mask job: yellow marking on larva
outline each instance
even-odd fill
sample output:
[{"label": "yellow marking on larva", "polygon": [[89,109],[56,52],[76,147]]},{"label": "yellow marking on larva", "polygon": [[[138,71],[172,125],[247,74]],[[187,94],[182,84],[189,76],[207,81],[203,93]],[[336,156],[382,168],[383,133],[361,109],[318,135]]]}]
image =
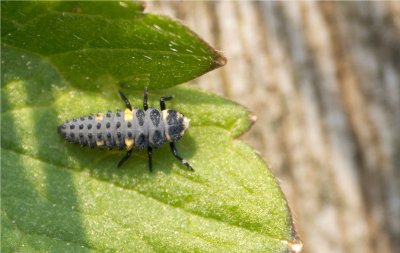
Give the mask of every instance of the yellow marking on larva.
[{"label": "yellow marking on larva", "polygon": [[125,108],[124,115],[124,119],[125,121],[129,121],[133,119],[132,111],[127,108],[126,110]]},{"label": "yellow marking on larva", "polygon": [[171,141],[171,139],[169,133],[169,127],[167,123],[167,118],[168,114],[167,110],[163,110],[162,112],[162,116],[164,124],[165,130],[166,139],[169,141]]},{"label": "yellow marking on larva", "polygon": [[168,114],[167,110],[162,110],[162,117],[165,122],[166,120],[166,119],[168,115]]},{"label": "yellow marking on larva", "polygon": [[127,150],[128,150],[132,149],[134,144],[134,140],[132,139],[126,138],[125,140],[125,144],[127,148]]},{"label": "yellow marking on larva", "polygon": [[99,146],[103,146],[104,144],[104,140],[96,140],[96,145]]},{"label": "yellow marking on larva", "polygon": [[96,120],[98,121],[102,121],[103,119],[103,114],[101,113],[97,113],[96,116]]},{"label": "yellow marking on larva", "polygon": [[167,126],[165,128],[165,132],[166,138],[168,141],[172,141],[171,140],[169,133],[169,127]]},{"label": "yellow marking on larva", "polygon": [[183,124],[184,128],[181,133],[181,135],[182,137],[186,129],[188,129],[190,123],[190,119],[189,119],[185,117],[183,117]]}]

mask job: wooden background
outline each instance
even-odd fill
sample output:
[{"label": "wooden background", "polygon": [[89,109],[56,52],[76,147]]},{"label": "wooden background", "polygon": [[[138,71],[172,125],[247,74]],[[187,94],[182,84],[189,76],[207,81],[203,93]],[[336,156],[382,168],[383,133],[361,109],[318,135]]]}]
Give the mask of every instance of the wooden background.
[{"label": "wooden background", "polygon": [[193,81],[194,85],[219,94],[246,106],[258,117],[256,124],[241,138],[259,151],[279,179],[293,212],[298,232],[304,244],[304,252],[355,252],[372,253],[400,252],[400,2],[207,2],[196,1],[192,2],[151,2],[147,4],[146,12],[155,12],[177,18],[226,55],[229,64]]}]

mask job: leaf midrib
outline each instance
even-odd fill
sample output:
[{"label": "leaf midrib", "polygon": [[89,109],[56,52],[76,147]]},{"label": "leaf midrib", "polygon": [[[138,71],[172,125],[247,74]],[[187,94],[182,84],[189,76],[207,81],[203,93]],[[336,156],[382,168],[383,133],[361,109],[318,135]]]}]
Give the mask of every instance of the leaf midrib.
[{"label": "leaf midrib", "polygon": [[29,53],[31,53],[35,55],[51,61],[52,57],[57,56],[65,54],[69,54],[77,52],[80,52],[85,53],[85,51],[97,50],[112,51],[116,50],[117,51],[127,51],[140,52],[140,51],[158,54],[163,55],[169,55],[187,57],[206,57],[205,55],[182,53],[172,51],[160,50],[156,50],[137,48],[99,48],[101,47],[94,48],[96,47],[90,48],[82,48],[74,50],[70,50],[52,54],[46,55],[36,51],[32,51],[24,48],[19,47],[13,44],[9,44],[6,42],[2,42],[2,44],[8,47],[23,51]]}]

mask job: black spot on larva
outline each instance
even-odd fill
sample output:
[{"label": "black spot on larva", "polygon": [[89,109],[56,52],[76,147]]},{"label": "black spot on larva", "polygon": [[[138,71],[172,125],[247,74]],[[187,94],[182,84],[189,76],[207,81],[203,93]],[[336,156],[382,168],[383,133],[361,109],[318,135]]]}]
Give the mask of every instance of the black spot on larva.
[{"label": "black spot on larva", "polygon": [[111,133],[109,132],[107,132],[107,138],[111,139]]},{"label": "black spot on larva", "polygon": [[121,138],[122,135],[121,132],[117,132],[117,137],[120,138]]},{"label": "black spot on larva", "polygon": [[132,132],[129,131],[127,134],[130,139],[132,136]]},{"label": "black spot on larva", "polygon": [[121,125],[122,124],[118,121],[116,124],[116,128],[119,128]]},{"label": "black spot on larva", "polygon": [[88,133],[88,137],[90,140],[93,136],[92,133]]},{"label": "black spot on larva", "polygon": [[136,116],[138,120],[140,126],[143,126],[144,122],[145,115],[144,111],[139,109],[139,110],[136,111]]},{"label": "black spot on larva", "polygon": [[89,130],[92,128],[92,124],[89,123],[87,126],[87,130],[88,128]]},{"label": "black spot on larva", "polygon": [[152,122],[154,125],[154,126],[158,127],[160,120],[160,112],[157,110],[153,109],[150,113],[150,118]]},{"label": "black spot on larva", "polygon": [[81,117],[80,120],[83,121],[86,119],[83,117]]},{"label": "black spot on larva", "polygon": [[169,129],[169,134],[172,140],[177,140],[181,138],[181,132],[183,131],[183,127],[179,126],[170,126]]},{"label": "black spot on larva", "polygon": [[102,138],[102,133],[97,133],[97,138],[100,139]]},{"label": "black spot on larva", "polygon": [[177,111],[173,110],[168,110],[168,114],[167,119],[168,125],[172,125],[177,123]]},{"label": "black spot on larva", "polygon": [[121,113],[119,112],[117,112],[116,115],[117,117],[121,117]]},{"label": "black spot on larva", "polygon": [[107,122],[106,124],[106,128],[110,128],[111,125],[110,122]]},{"label": "black spot on larva", "polygon": [[80,127],[78,128],[82,130],[84,126],[85,125],[81,124],[78,126]]},{"label": "black spot on larva", "polygon": [[83,138],[83,133],[79,133],[79,137],[82,138]]},{"label": "black spot on larva", "polygon": [[159,147],[162,143],[163,145],[163,140],[161,132],[158,130],[156,130],[153,135],[153,143],[155,147]]},{"label": "black spot on larva", "polygon": [[145,146],[145,136],[144,134],[140,134],[137,139],[136,141],[136,145],[139,149],[143,149]]},{"label": "black spot on larva", "polygon": [[71,126],[70,124],[70,129],[74,129],[75,127],[76,126],[72,124]]},{"label": "black spot on larva", "polygon": [[73,119],[73,122],[77,122],[77,119]]},{"label": "black spot on larva", "polygon": [[111,111],[109,111],[106,113],[106,117],[109,117],[107,118],[111,117]]},{"label": "black spot on larva", "polygon": [[75,136],[75,135],[72,131],[70,134],[71,139],[72,138],[76,137]]},{"label": "black spot on larva", "polygon": [[129,129],[132,125],[132,123],[131,122],[127,122],[127,126]]},{"label": "black spot on larva", "polygon": [[97,123],[97,129],[100,129],[101,127],[101,123]]},{"label": "black spot on larva", "polygon": [[89,118],[87,119],[92,120],[93,119],[93,115],[91,115],[87,117]]}]

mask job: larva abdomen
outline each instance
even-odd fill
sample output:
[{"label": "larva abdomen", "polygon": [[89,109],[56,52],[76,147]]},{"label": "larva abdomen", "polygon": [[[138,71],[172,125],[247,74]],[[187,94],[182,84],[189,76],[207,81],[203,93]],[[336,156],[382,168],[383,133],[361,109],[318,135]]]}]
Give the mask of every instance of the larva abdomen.
[{"label": "larva abdomen", "polygon": [[115,113],[109,111],[105,114],[99,113],[95,115],[91,115],[68,121],[59,127],[60,134],[68,141],[85,146],[96,147],[112,149],[116,148],[120,150],[124,148],[131,149],[131,148],[142,149],[148,146],[157,148],[166,142],[164,130],[164,124],[161,118],[161,112],[156,109],[150,108],[146,112],[141,109],[128,110],[124,112],[118,111]]}]

